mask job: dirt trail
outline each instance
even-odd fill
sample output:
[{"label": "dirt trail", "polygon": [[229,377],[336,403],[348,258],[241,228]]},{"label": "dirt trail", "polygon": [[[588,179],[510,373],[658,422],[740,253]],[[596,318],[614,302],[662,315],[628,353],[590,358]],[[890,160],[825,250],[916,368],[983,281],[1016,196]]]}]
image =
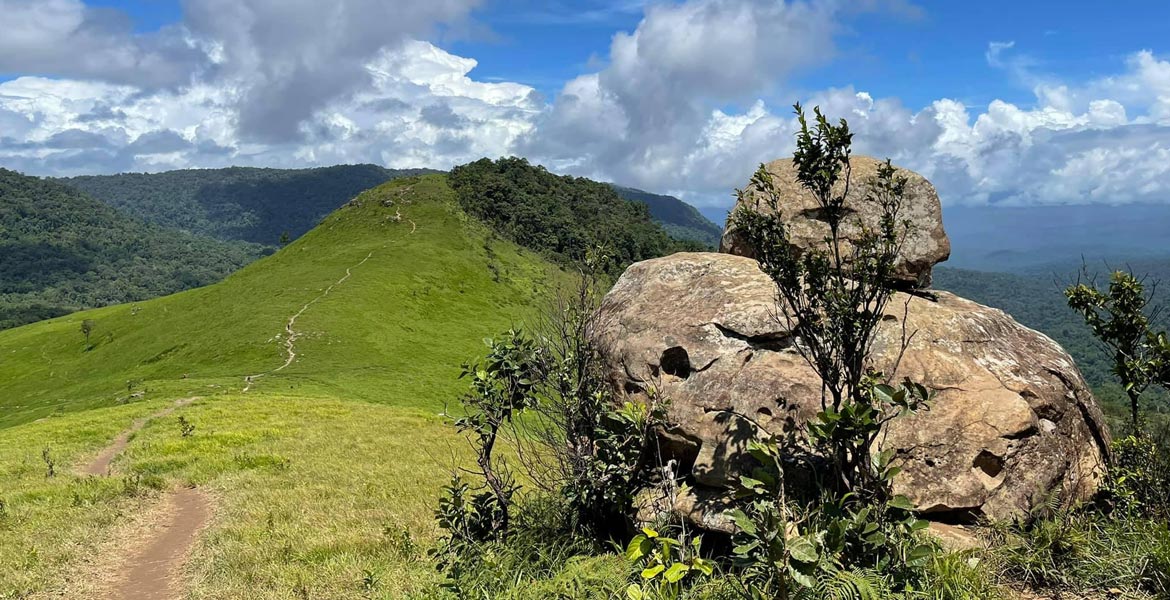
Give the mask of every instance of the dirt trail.
[{"label": "dirt trail", "polygon": [[258,374],[245,376],[245,386],[240,393],[248,392],[255,381],[261,378],[278,372],[290,366],[296,358],[295,343],[301,334],[296,331],[294,327],[297,319],[312,306],[326,297],[333,289],[346,281],[352,274],[352,270],[362,265],[373,256],[372,250],[367,256],[357,263],[346,269],[345,275],[329,286],[319,295],[304,305],[294,314],[289,318],[285,326],[286,336],[284,342],[285,351],[287,355],[285,362],[273,370]]},{"label": "dirt trail", "polygon": [[[95,571],[85,577],[91,581],[85,588],[97,591],[95,595],[85,595],[106,600],[164,600],[177,599],[183,596],[182,573],[187,557],[200,531],[210,519],[211,503],[206,494],[194,488],[183,488],[166,495],[158,507],[146,509],[152,515],[142,523],[137,533],[119,532],[111,542],[110,552]],[[130,438],[151,420],[167,416],[197,399],[193,397],[176,400],[170,407],[134,421],[129,428],[122,432],[90,462],[81,469],[85,475],[105,476],[110,474],[112,462],[127,446]]]},{"label": "dirt trail", "polygon": [[199,533],[209,520],[211,512],[211,502],[205,494],[194,488],[183,488],[169,495],[162,516],[149,530],[145,538],[125,545],[127,551],[120,564],[110,567],[116,572],[104,574],[109,578],[104,592],[97,596],[103,600],[174,600],[184,597],[183,568]]},{"label": "dirt trail", "polygon": [[130,437],[139,431],[151,420],[167,416],[179,408],[188,405],[197,398],[194,397],[176,400],[171,406],[153,414],[135,420],[128,429],[122,432],[88,464],[82,470],[82,474],[99,476],[108,475],[112,461],[126,448]]}]

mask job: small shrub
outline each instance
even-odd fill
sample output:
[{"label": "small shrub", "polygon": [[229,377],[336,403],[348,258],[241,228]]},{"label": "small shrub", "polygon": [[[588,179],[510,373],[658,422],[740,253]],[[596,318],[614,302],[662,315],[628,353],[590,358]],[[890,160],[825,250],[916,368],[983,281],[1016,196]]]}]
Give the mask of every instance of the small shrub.
[{"label": "small shrub", "polygon": [[681,598],[686,588],[714,574],[714,563],[700,556],[702,537],[695,536],[689,544],[676,539],[662,536],[653,529],[645,528],[629,542],[625,553],[627,560],[640,566],[639,581],[629,585],[626,590],[627,600],[676,600]]},{"label": "small shrub", "polygon": [[56,473],[55,468],[55,461],[52,456],[50,447],[44,447],[41,454],[42,460],[46,467],[46,478],[54,478]]},{"label": "small shrub", "polygon": [[181,437],[186,438],[191,436],[195,433],[196,426],[185,418],[186,417],[180,415],[177,420],[180,429]]}]

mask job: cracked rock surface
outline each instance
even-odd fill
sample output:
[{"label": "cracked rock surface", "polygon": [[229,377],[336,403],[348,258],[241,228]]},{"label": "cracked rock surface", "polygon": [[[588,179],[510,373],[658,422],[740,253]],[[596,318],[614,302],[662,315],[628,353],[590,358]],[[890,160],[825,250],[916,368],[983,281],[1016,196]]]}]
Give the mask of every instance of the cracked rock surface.
[{"label": "cracked rock surface", "polygon": [[[1108,439],[1101,412],[1071,358],[1052,340],[1017,323],[1003,312],[939,291],[936,299],[898,293],[890,303],[873,348],[874,366],[899,380],[906,376],[936,392],[930,410],[892,422],[882,442],[884,448],[896,448],[903,470],[895,482],[896,492],[906,494],[926,516],[942,521],[965,522],[981,518],[1004,519],[1024,514],[1045,494],[1055,490],[1068,502],[1089,497],[1099,484]],[[752,259],[727,254],[683,253],[631,265],[604,300],[602,323],[598,331],[612,385],[631,397],[645,396],[651,388],[667,399],[671,429],[661,432],[661,446],[694,488],[673,507],[701,526],[719,530],[728,524],[715,513],[724,510],[740,474],[751,466],[746,444],[764,433],[799,432],[820,409],[820,379],[795,350],[793,337],[778,309],[774,285]]]}]

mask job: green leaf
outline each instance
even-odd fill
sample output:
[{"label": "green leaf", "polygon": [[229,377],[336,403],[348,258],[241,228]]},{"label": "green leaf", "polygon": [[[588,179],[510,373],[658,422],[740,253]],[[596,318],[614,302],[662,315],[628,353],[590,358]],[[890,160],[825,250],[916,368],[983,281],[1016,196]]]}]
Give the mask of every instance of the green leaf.
[{"label": "green leaf", "polygon": [[819,559],[819,553],[815,543],[806,536],[800,536],[790,541],[788,545],[788,550],[791,557],[798,562],[809,563],[816,563]]},{"label": "green leaf", "polygon": [[794,567],[789,567],[789,573],[793,579],[795,581],[801,586],[805,588],[811,589],[815,588],[817,583],[815,577],[807,573],[802,572]]},{"label": "green leaf", "polygon": [[908,511],[913,511],[915,507],[906,495],[896,495],[888,502],[888,506],[892,508]]},{"label": "green leaf", "polygon": [[649,528],[643,528],[642,530],[647,537],[653,539],[659,537],[659,533],[654,530]]},{"label": "green leaf", "polygon": [[764,486],[764,482],[754,478],[746,476],[741,476],[740,481],[742,486],[750,490],[755,490],[756,488]]},{"label": "green leaf", "polygon": [[665,566],[660,564],[644,569],[641,573],[641,577],[646,580],[652,579],[665,570]]},{"label": "green leaf", "polygon": [[683,563],[674,563],[666,571],[663,577],[668,583],[675,583],[681,580],[691,568],[689,566]]},{"label": "green leaf", "polygon": [[636,562],[646,555],[649,551],[651,544],[649,540],[646,536],[639,534],[632,539],[627,548],[626,553],[626,558],[631,562]]},{"label": "green leaf", "polygon": [[646,596],[641,587],[637,584],[630,584],[626,589],[626,595],[629,600],[645,600]]},{"label": "green leaf", "polygon": [[739,545],[733,548],[733,553],[741,556],[749,554],[753,550],[759,546],[759,540],[754,540],[748,543]]}]

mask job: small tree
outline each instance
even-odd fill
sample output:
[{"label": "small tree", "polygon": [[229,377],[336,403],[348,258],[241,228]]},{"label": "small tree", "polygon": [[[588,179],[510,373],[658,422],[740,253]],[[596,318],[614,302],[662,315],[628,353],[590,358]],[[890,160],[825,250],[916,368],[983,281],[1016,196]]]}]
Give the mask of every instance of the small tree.
[{"label": "small tree", "polygon": [[770,175],[762,164],[752,179],[752,186],[771,212],[760,212],[749,207],[744,190],[737,191],[742,201],[732,220],[754,249],[762,269],[778,285],[778,314],[799,340],[795,348],[822,379],[821,412],[810,427],[813,440],[829,453],[838,491],[858,493],[868,500],[884,500],[889,490],[870,458],[882,425],[908,410],[915,410],[926,401],[926,389],[915,385],[907,387],[908,394],[880,384],[883,376],[875,371],[869,356],[877,328],[895,291],[894,272],[910,223],[899,219],[907,178],[898,174],[889,161],[880,167],[863,201],[879,205],[880,217],[877,228],[858,222],[858,233],[846,241],[841,230],[852,211],[844,205],[852,187],[850,160],[852,135],[845,120],[833,126],[817,107],[811,127],[799,103],[794,107],[800,124],[794,158],[798,182],[813,195],[830,230],[823,247],[800,250],[789,243],[786,227],[777,210],[781,197]]},{"label": "small tree", "polygon": [[852,135],[844,119],[834,126],[817,108],[811,125],[799,103],[794,107],[800,124],[793,162],[799,183],[812,194],[829,229],[821,247],[800,249],[791,243],[778,209],[781,196],[763,164],[751,179],[756,198],[772,210],[762,212],[752,208],[747,192],[739,190],[740,207],[733,215],[733,224],[753,248],[762,270],[777,284],[777,316],[796,335],[795,349],[821,378],[821,411],[808,426],[808,439],[825,461],[807,460],[810,465],[825,464],[828,472],[806,501],[818,508],[806,508],[788,497],[785,470],[797,452],[795,439],[774,437],[752,443],[751,452],[761,465],[740,483],[749,504],[732,514],[737,526],[735,553],[745,581],[743,592],[749,597],[794,598],[810,590],[820,595],[823,586],[876,573],[907,586],[915,571],[930,555],[931,547],[916,543],[914,533],[926,525],[915,517],[909,500],[892,494],[892,480],[899,469],[891,465],[893,451],[875,453],[878,436],[889,421],[926,404],[929,394],[923,386],[908,381],[898,388],[886,384],[884,375],[874,369],[870,355],[877,328],[894,293],[894,272],[910,223],[899,218],[907,181],[887,160],[861,200],[879,207],[877,226],[859,221],[847,240],[842,230],[853,210],[845,204],[852,188],[850,159]]},{"label": "small tree", "polygon": [[1082,280],[1066,289],[1065,293],[1070,307],[1081,314],[1097,339],[1112,357],[1112,371],[1126,392],[1129,402],[1131,423],[1135,435],[1142,436],[1144,430],[1141,413],[1143,396],[1151,385],[1170,386],[1170,343],[1165,332],[1156,332],[1151,329],[1151,321],[1157,321],[1161,311],[1149,304],[1155,284],[1147,291],[1144,281],[1125,271],[1116,271],[1111,275],[1108,290],[1103,290],[1098,287],[1094,278],[1082,272]]},{"label": "small tree", "polygon": [[287,245],[291,240],[289,233],[287,231],[283,231],[279,238],[279,245],[283,246]]},{"label": "small tree", "polygon": [[83,334],[87,345],[89,344],[91,335],[95,327],[95,322],[91,319],[84,319],[81,323],[80,330]]}]

